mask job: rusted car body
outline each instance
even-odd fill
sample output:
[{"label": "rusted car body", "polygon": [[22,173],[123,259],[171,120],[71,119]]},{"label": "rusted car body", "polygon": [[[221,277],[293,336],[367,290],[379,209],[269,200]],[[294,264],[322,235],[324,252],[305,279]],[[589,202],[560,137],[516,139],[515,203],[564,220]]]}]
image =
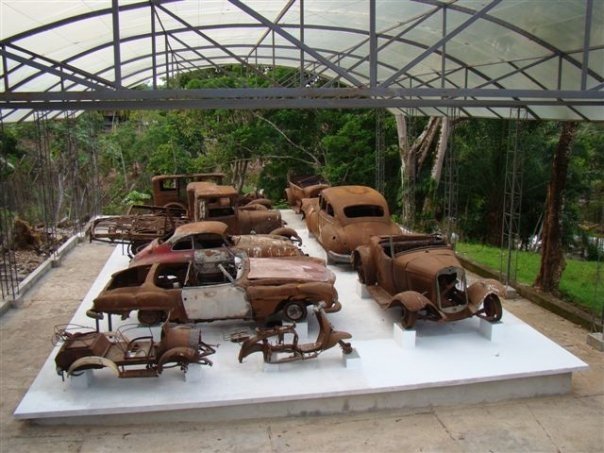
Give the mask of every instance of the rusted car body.
[{"label": "rusted car body", "polygon": [[196,173],[194,174],[184,174],[162,175],[153,176],[151,180],[152,188],[153,202],[154,206],[178,208],[186,212],[188,202],[187,195],[187,185],[192,182],[206,181],[221,185],[224,178],[224,173]]},{"label": "rusted car body", "polygon": [[399,235],[395,236],[375,236],[371,238],[369,245],[357,247],[353,254],[352,263],[358,274],[359,280],[366,285],[368,291],[379,305],[384,308],[399,307],[402,311],[401,321],[404,328],[412,328],[417,319],[445,322],[458,320],[474,316],[483,318],[490,322],[498,322],[502,316],[502,309],[500,297],[505,297],[505,287],[499,282],[492,279],[480,280],[467,287],[465,271],[453,251],[444,238],[438,235]]},{"label": "rusted car body", "polygon": [[303,256],[303,252],[294,242],[302,243],[294,229],[288,228],[277,229],[278,234],[232,235],[227,233],[228,226],[222,222],[204,221],[202,222],[194,222],[178,227],[172,236],[166,240],[156,239],[137,253],[131,261],[130,266],[158,262],[181,261],[183,256],[193,260],[195,251],[228,247],[235,252],[240,251],[244,252],[250,257]]},{"label": "rusted car body", "polygon": [[278,210],[269,209],[262,203],[254,202],[242,207],[237,206],[238,194],[235,188],[231,186],[219,185],[207,182],[194,182],[187,185],[189,217],[191,221],[202,221],[207,220],[223,222],[228,225],[230,233],[235,234],[264,233],[270,233],[274,230],[283,226],[281,215]]},{"label": "rusted car body", "polygon": [[334,284],[335,276],[320,259],[304,256],[273,258],[249,258],[243,253],[224,248],[197,251],[193,260],[183,257],[180,261],[133,266],[114,274],[108,284],[93,302],[93,306],[86,315],[101,320],[104,313],[121,315],[125,319],[133,310],[138,310],[138,320],[144,324],[155,324],[169,316],[169,320],[181,323],[230,319],[252,319],[259,323],[267,322],[271,317],[280,316],[289,321],[300,321],[306,317],[306,306],[324,301],[328,313],[342,309]]},{"label": "rusted car body", "polygon": [[390,218],[390,212],[386,201],[380,193],[370,187],[360,186],[337,186],[323,189],[317,198],[306,199],[302,200],[302,209],[308,230],[318,241],[326,251],[329,262],[350,263],[350,256],[355,247],[368,244],[370,238],[375,235],[387,235],[400,234],[401,230]]},{"label": "rusted car body", "polygon": [[316,198],[322,190],[330,186],[326,180],[320,176],[316,175],[309,175],[305,176],[290,176],[288,180],[288,186],[285,190],[286,198],[290,207],[297,213],[301,212],[302,200],[306,198]]},{"label": "rusted car body", "polygon": [[63,376],[65,372],[69,375],[77,375],[86,370],[91,369],[110,368],[119,378],[148,377],[158,377],[165,368],[179,366],[185,373],[189,364],[213,365],[211,361],[205,357],[215,353],[215,349],[201,340],[201,329],[186,325],[176,326],[165,323],[162,329],[161,340],[157,343],[151,334],[130,339],[124,335],[124,331],[134,326],[124,326],[114,332],[83,331],[73,332],[65,328],[56,329],[55,336],[64,342],[55,358],[57,373]]},{"label": "rusted car body", "polygon": [[239,362],[252,353],[261,352],[266,363],[281,363],[315,358],[322,352],[339,344],[345,354],[350,354],[353,350],[351,344],[343,341],[352,337],[348,332],[336,331],[328,320],[322,304],[313,308],[319,324],[319,332],[316,340],[312,343],[300,344],[298,334],[295,328],[295,324],[270,328],[258,328],[255,336],[246,339],[242,344],[239,355]]}]

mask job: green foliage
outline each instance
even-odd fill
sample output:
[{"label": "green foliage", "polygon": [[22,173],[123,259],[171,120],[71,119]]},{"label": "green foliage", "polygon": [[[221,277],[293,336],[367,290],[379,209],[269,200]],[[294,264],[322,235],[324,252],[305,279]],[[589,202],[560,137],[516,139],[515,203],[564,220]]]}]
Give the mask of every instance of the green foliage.
[{"label": "green foliage", "polygon": [[151,199],[151,195],[134,190],[127,194],[123,201],[124,204],[130,205],[145,204]]},{"label": "green foliage", "polygon": [[[566,267],[561,280],[559,289],[563,297],[592,311],[597,314],[602,312],[604,305],[604,299],[601,295],[604,291],[604,275],[601,269],[598,283],[598,262],[591,262],[574,259],[566,257]],[[464,242],[456,244],[456,252],[466,256],[475,261],[496,270],[500,269],[501,257],[501,250],[496,247]],[[540,263],[540,254],[532,252],[517,251],[517,281],[526,285],[532,285],[539,271]]]}]

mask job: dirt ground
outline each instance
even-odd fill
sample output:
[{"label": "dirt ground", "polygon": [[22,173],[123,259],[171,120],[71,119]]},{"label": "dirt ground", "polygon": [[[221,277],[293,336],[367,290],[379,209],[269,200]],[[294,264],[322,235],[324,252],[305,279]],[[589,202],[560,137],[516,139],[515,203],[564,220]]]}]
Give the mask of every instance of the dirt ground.
[{"label": "dirt ground", "polygon": [[44,426],[14,419],[12,414],[52,349],[51,338],[53,326],[68,322],[114,248],[106,244],[82,243],[66,256],[59,267],[51,270],[33,290],[26,294],[20,307],[8,311],[0,319],[0,452],[62,451],[66,452],[133,451],[235,451],[239,452],[358,451],[479,451],[600,452],[604,450],[604,354],[586,345],[587,331],[523,299],[504,302],[505,308],[589,364],[590,369],[573,374],[572,392],[562,396],[523,399],[498,403],[359,413],[333,416],[315,416],[207,423],[145,423],[115,426]]}]

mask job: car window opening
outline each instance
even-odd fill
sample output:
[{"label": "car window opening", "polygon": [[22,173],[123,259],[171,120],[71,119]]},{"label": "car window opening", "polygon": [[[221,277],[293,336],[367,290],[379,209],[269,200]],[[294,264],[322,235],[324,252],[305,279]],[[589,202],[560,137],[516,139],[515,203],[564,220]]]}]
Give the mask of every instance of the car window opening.
[{"label": "car window opening", "polygon": [[383,207],[376,205],[355,205],[353,206],[349,206],[344,208],[344,215],[349,218],[366,217],[384,217],[384,211]]}]

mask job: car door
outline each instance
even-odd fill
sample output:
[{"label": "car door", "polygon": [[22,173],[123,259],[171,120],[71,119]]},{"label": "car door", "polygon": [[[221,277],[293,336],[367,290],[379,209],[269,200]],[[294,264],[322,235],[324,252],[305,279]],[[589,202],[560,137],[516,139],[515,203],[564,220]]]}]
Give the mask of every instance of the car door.
[{"label": "car door", "polygon": [[239,319],[248,318],[252,318],[252,309],[250,304],[247,299],[245,290],[234,283],[224,283],[201,285],[196,285],[186,286],[182,288],[182,303],[188,318],[192,320]]}]

